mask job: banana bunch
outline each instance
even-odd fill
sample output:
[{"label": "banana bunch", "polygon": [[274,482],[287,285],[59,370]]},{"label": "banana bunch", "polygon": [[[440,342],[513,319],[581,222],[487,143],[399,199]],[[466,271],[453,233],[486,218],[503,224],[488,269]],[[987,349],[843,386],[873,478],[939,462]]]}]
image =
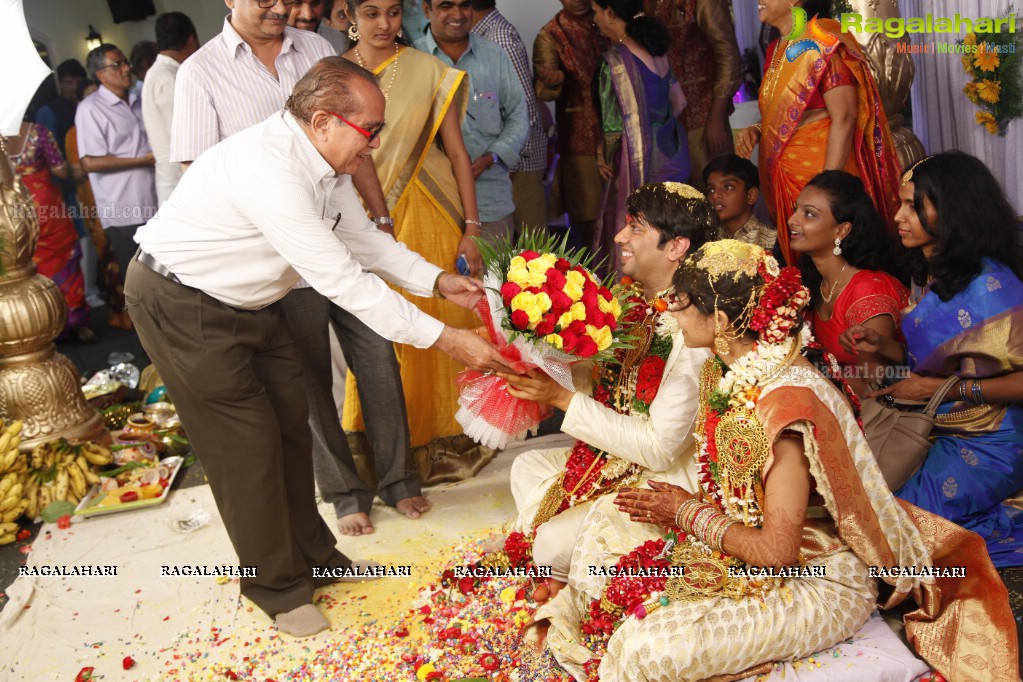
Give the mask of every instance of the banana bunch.
[{"label": "banana bunch", "polygon": [[[85,496],[93,484],[101,483],[93,467],[109,465],[113,458],[109,449],[95,442],[70,442],[60,439],[36,445],[28,459],[28,474],[19,492],[24,503],[22,510],[29,518],[36,518],[51,502],[63,500],[76,504]],[[0,510],[4,503],[0,501]],[[2,520],[8,520],[3,515]]]},{"label": "banana bunch", "polygon": [[21,420],[6,424],[0,419],[0,545],[9,544],[14,541],[18,528],[14,521],[23,514],[28,505],[23,496],[24,485],[28,472],[27,457],[18,451],[21,440],[20,433],[22,426]]}]

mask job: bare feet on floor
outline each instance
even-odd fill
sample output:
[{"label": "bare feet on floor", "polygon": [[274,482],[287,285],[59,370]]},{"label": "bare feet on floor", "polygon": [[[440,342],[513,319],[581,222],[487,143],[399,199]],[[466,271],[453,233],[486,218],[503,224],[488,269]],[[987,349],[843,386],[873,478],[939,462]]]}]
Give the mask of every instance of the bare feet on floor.
[{"label": "bare feet on floor", "polygon": [[417,519],[432,508],[432,504],[424,496],[413,496],[398,501],[395,506],[398,511],[410,519]]},{"label": "bare feet on floor", "polygon": [[368,514],[363,512],[359,512],[342,516],[337,519],[337,526],[338,530],[342,535],[351,536],[357,536],[371,534],[375,531]]}]

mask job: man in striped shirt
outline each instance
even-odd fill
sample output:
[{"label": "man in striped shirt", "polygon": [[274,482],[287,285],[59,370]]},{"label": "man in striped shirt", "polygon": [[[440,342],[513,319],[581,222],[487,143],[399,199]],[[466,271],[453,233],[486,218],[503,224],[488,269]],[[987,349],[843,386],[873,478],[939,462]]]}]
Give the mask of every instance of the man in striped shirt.
[{"label": "man in striped shirt", "polygon": [[[374,532],[368,515],[375,495],[359,477],[346,437],[341,429],[332,389],[329,328],[332,321],[343,352],[358,381],[368,435],[378,477],[377,496],[410,518],[417,518],[431,507],[422,495],[418,477],[408,466],[410,444],[404,394],[393,346],[352,315],[329,301],[302,281],[282,301],[295,337],[299,340],[314,440],[314,462],[322,498],[334,505],[340,534],[355,535]],[[286,26],[294,2],[279,0],[227,0],[233,11],[225,20],[223,32],[198,50],[178,71],[170,156],[173,161],[189,163],[215,144],[280,112],[297,81],[321,58],[336,55],[330,43],[316,33]],[[381,230],[393,234],[387,207],[371,157],[353,173],[353,183]]]}]

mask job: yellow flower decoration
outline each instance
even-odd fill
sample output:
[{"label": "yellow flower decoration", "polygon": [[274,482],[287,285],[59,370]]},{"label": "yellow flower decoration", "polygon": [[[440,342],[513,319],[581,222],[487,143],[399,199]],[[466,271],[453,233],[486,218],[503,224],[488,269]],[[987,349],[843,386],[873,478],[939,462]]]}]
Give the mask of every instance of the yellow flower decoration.
[{"label": "yellow flower decoration", "polygon": [[605,313],[612,312],[612,302],[605,300],[603,296],[598,295],[597,298],[598,308],[600,311]]},{"label": "yellow flower decoration", "polygon": [[510,268],[522,267],[523,268],[527,267],[527,261],[521,256],[516,256],[511,259],[510,264]]},{"label": "yellow flower decoration", "polygon": [[586,320],[586,309],[585,305],[581,302],[576,302],[571,306],[570,311],[572,315],[573,320]]},{"label": "yellow flower decoration", "polygon": [[968,54],[961,56],[961,62],[965,72],[968,74],[972,75],[973,71],[973,56]]},{"label": "yellow flower decoration", "polygon": [[565,286],[563,287],[563,291],[574,303],[580,300],[583,294],[583,290],[582,285],[570,280],[566,282]]},{"label": "yellow flower decoration", "polygon": [[978,83],[971,81],[964,86],[963,91],[973,104],[979,104],[980,97],[979,92],[979,87]]},{"label": "yellow flower decoration", "polygon": [[583,274],[575,270],[571,270],[565,275],[567,282],[572,283],[577,285],[581,288],[585,284],[586,280]]},{"label": "yellow flower decoration", "polygon": [[525,266],[511,266],[507,274],[507,280],[516,284],[524,288],[529,286],[530,273]]},{"label": "yellow flower decoration", "polygon": [[997,134],[998,130],[998,126],[997,121],[991,113],[984,111],[975,112],[976,124],[984,126],[989,133],[993,134]]},{"label": "yellow flower decoration", "polygon": [[431,663],[427,663],[417,668],[416,675],[417,679],[421,681],[425,681],[428,675],[436,670],[436,667]]},{"label": "yellow flower decoration", "polygon": [[533,259],[527,263],[527,267],[530,273],[534,273],[545,274],[553,265],[541,256]]},{"label": "yellow flower decoration", "polygon": [[622,309],[620,303],[616,297],[611,300],[612,311],[611,311],[616,319],[620,318],[622,314]]},{"label": "yellow flower decoration", "polygon": [[536,303],[540,310],[544,313],[548,312],[552,306],[552,302],[548,294],[544,292],[541,292],[535,295],[536,299]]},{"label": "yellow flower decoration", "polygon": [[976,84],[980,99],[993,104],[997,103],[1000,98],[1001,81],[986,79]]},{"label": "yellow flower decoration", "polygon": [[562,330],[567,329],[574,320],[575,319],[571,311],[567,311],[561,315],[557,323],[558,327]]},{"label": "yellow flower decoration", "polygon": [[[499,596],[501,601],[505,603],[511,603],[515,601],[516,593],[516,587],[505,587],[501,592]],[[547,337],[548,340],[551,337]]]},{"label": "yellow flower decoration", "polygon": [[975,33],[971,32],[966,35],[963,41],[965,45],[969,45],[971,46],[977,44],[977,37]]},{"label": "yellow flower decoration", "polygon": [[984,71],[989,71],[993,72],[1000,64],[1000,59],[997,53],[987,50],[979,50],[974,59],[974,65]]}]

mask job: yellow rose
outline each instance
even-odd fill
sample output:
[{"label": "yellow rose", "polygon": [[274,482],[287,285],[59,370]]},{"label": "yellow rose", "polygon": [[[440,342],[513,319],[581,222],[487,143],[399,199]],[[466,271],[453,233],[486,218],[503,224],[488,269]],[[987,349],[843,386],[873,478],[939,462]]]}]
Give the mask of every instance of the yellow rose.
[{"label": "yellow rose", "polygon": [[561,315],[557,323],[558,327],[562,330],[567,329],[571,323],[574,319],[571,311],[567,311]]},{"label": "yellow rose", "polygon": [[536,297],[532,293],[523,291],[516,295],[511,302],[511,307],[512,311],[521,310],[526,310],[536,306]]},{"label": "yellow rose", "polygon": [[556,264],[557,260],[557,256],[551,253],[545,253],[541,254],[540,258],[546,262],[552,267]]},{"label": "yellow rose", "polygon": [[613,298],[611,304],[612,308],[612,312],[616,320],[620,318],[622,314],[622,309],[620,303],[617,298]]},{"label": "yellow rose", "polygon": [[524,267],[511,267],[507,274],[507,280],[515,283],[524,288],[529,286],[529,280],[530,272]]},{"label": "yellow rose", "polygon": [[529,329],[533,330],[536,324],[542,320],[543,314],[538,306],[535,305],[525,310],[529,320]]},{"label": "yellow rose", "polygon": [[543,274],[554,265],[544,260],[542,256],[531,260],[526,264],[531,273],[539,273]]},{"label": "yellow rose", "polygon": [[597,298],[598,308],[600,311],[605,313],[612,312],[612,302],[605,300],[604,297],[598,294]]},{"label": "yellow rose", "polygon": [[575,270],[571,270],[565,275],[567,282],[572,283],[582,288],[585,283],[586,279],[584,275]]},{"label": "yellow rose", "polygon": [[605,325],[599,329],[591,325],[586,325],[587,334],[593,339],[597,346],[598,351],[602,351],[610,347],[613,341],[613,336],[609,326]]},{"label": "yellow rose", "polygon": [[586,309],[584,304],[580,302],[576,302],[571,306],[570,311],[573,320],[586,320]]},{"label": "yellow rose", "polygon": [[544,292],[541,292],[535,295],[537,305],[543,313],[548,312],[552,306],[552,302],[548,294]]},{"label": "yellow rose", "polygon": [[515,587],[505,587],[501,592],[499,596],[502,602],[507,603],[511,603],[516,601],[516,593],[517,591]]},{"label": "yellow rose", "polygon": [[416,676],[418,680],[425,681],[428,675],[436,670],[435,666],[431,663],[426,663],[418,668],[416,672]]},{"label": "yellow rose", "polygon": [[544,341],[559,350],[563,348],[563,341],[562,337],[558,334],[551,334],[544,337]]},{"label": "yellow rose", "polygon": [[529,286],[541,287],[547,282],[546,271],[540,272],[534,271],[530,271],[528,277]]},{"label": "yellow rose", "polygon": [[510,268],[514,268],[518,267],[527,268],[527,261],[521,256],[516,256],[511,259],[510,264]]},{"label": "yellow rose", "polygon": [[581,299],[583,292],[582,286],[571,281],[567,281],[562,291],[574,302],[578,301]]}]

